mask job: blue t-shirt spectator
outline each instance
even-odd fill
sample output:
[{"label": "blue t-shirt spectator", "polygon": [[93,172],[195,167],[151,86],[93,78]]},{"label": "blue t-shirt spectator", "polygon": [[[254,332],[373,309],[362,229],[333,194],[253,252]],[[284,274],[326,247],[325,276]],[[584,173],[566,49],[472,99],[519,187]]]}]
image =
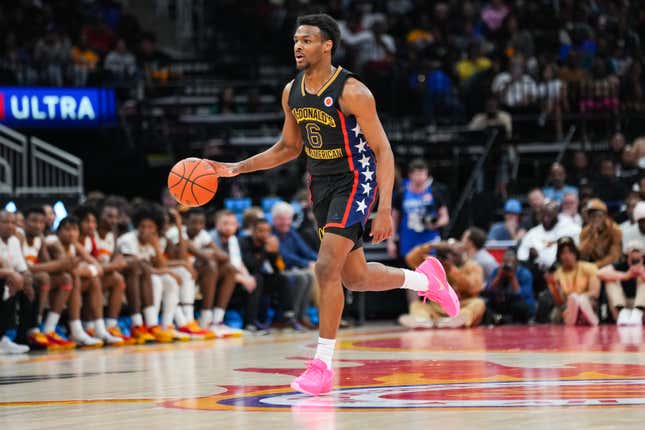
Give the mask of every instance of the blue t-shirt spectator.
[{"label": "blue t-shirt spectator", "polygon": [[314,262],[317,258],[317,253],[308,246],[304,240],[296,230],[290,229],[287,233],[283,234],[274,229],[274,233],[278,238],[280,242],[280,254],[284,261],[287,269],[295,267],[298,268],[307,268],[311,262]]},{"label": "blue t-shirt spectator", "polygon": [[514,292],[509,284],[495,288],[496,289],[491,288],[491,284],[498,274],[499,270],[502,270],[503,266],[501,266],[493,270],[486,285],[484,296],[491,298],[503,294],[510,301],[520,300],[528,304],[533,313],[535,312],[537,304],[533,292],[533,277],[529,269],[523,266],[518,265],[515,271],[515,275],[517,278],[520,289],[519,292]]},{"label": "blue t-shirt spectator", "polygon": [[426,225],[428,220],[435,222],[438,215],[438,209],[445,205],[439,194],[433,192],[431,184],[426,185],[422,193],[414,193],[406,183],[403,188],[402,192],[396,196],[393,203],[393,207],[399,211],[401,218],[398,232],[399,234],[399,255],[404,256],[416,246],[421,244],[439,239],[439,230],[427,229]]},{"label": "blue t-shirt spectator", "polygon": [[564,195],[568,193],[573,193],[578,195],[578,191],[577,187],[568,185],[564,185],[561,189],[557,189],[553,187],[549,186],[544,188],[543,191],[545,197],[550,200],[555,201],[561,204],[563,199]]},{"label": "blue t-shirt spectator", "polygon": [[510,241],[515,239],[508,228],[509,224],[515,224],[519,229],[519,218],[522,212],[522,207],[520,202],[515,199],[510,199],[506,201],[504,208],[505,217],[505,221],[498,222],[492,225],[488,233],[488,240],[501,241]]}]

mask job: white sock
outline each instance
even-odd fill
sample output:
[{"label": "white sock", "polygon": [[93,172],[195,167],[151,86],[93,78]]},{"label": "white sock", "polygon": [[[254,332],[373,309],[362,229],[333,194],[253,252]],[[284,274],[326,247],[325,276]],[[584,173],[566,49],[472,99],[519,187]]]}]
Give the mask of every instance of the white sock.
[{"label": "white sock", "polygon": [[404,289],[408,289],[416,291],[424,291],[428,289],[428,278],[424,275],[420,273],[406,269],[402,269],[405,277],[403,285],[399,288]]},{"label": "white sock", "polygon": [[143,318],[141,313],[131,314],[131,322],[133,327],[138,327],[143,326]]},{"label": "white sock", "polygon": [[332,369],[332,360],[334,352],[336,340],[334,339],[327,339],[319,337],[316,351],[314,359],[319,359],[326,364],[328,369]]},{"label": "white sock", "polygon": [[116,327],[118,323],[117,319],[111,318],[106,318],[105,321],[107,328]]},{"label": "white sock", "polygon": [[86,331],[90,330],[94,330],[96,329],[95,325],[95,321],[84,321],[83,324],[84,328]]},{"label": "white sock", "polygon": [[182,307],[177,307],[175,311],[174,320],[178,328],[186,325],[187,321],[185,316],[181,308]]},{"label": "white sock", "polygon": [[77,338],[81,338],[87,336],[87,333],[84,331],[80,320],[73,320],[69,322],[69,325],[72,337]]},{"label": "white sock", "polygon": [[203,310],[201,313],[199,321],[202,328],[206,328],[212,324],[213,320],[213,311],[211,310]]},{"label": "white sock", "polygon": [[183,313],[185,317],[189,322],[194,320],[194,305],[192,304],[185,304],[180,307],[183,309]]},{"label": "white sock", "polygon": [[98,319],[92,322],[95,327],[95,332],[97,336],[97,337],[102,338],[107,336],[108,334],[105,324],[103,319]]},{"label": "white sock", "polygon": [[221,308],[215,307],[213,310],[213,324],[219,324],[223,322],[225,314],[225,310]]},{"label": "white sock", "polygon": [[143,310],[145,321],[146,326],[151,327],[155,326],[159,324],[158,318],[158,314],[154,306],[149,306],[143,309]]},{"label": "white sock", "polygon": [[54,332],[58,323],[60,318],[60,314],[50,311],[47,315],[45,322],[44,328],[44,332],[48,334]]}]

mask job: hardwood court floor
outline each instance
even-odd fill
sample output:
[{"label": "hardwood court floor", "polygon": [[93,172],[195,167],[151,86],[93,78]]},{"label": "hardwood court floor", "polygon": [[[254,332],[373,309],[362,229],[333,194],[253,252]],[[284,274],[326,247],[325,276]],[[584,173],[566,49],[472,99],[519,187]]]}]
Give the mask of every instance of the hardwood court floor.
[{"label": "hardwood court floor", "polygon": [[12,357],[0,356],[0,429],[162,429],[171,428],[196,429],[368,429],[378,430],[483,428],[520,429],[566,428],[571,429],[603,428],[610,429],[643,428],[645,421],[645,350],[643,330],[603,326],[595,328],[545,326],[481,328],[466,330],[428,331],[407,331],[390,324],[371,324],[366,327],[343,331],[338,343],[336,388],[332,395],[314,398],[294,393],[287,385],[313,351],[315,333],[288,334],[166,345],[153,345]]}]

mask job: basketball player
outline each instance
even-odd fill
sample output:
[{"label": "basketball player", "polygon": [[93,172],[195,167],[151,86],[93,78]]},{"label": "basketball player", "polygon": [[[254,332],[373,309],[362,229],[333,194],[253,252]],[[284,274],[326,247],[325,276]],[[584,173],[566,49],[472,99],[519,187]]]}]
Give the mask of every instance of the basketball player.
[{"label": "basketball player", "polygon": [[[113,343],[113,346],[119,346],[126,343],[133,344],[135,339],[125,336],[120,331],[117,325],[118,317],[124,302],[125,281],[123,276],[120,272],[128,266],[124,257],[118,254],[114,255],[115,240],[112,231],[107,228],[114,228],[116,221],[102,219],[104,236],[99,236],[96,210],[90,206],[84,205],[78,207],[74,212],[80,221],[79,238],[80,242],[86,251],[98,262],[102,269],[101,283],[103,292],[108,294],[108,303],[105,321],[106,329],[111,336],[121,339],[122,342]],[[94,324],[90,322],[89,326],[91,330],[95,330]],[[108,207],[107,214],[116,209]]]},{"label": "basketball player", "polygon": [[[146,306],[143,311],[148,333],[153,336],[156,341],[161,343],[172,342],[175,338],[174,331],[169,329],[172,324],[179,301],[179,285],[181,278],[167,267],[166,260],[163,250],[165,246],[161,236],[165,223],[163,211],[158,205],[142,205],[133,212],[132,220],[136,229],[117,238],[117,250],[127,258],[139,262],[145,274],[150,274],[143,279],[144,285],[149,283],[151,289],[129,290],[128,304],[138,303],[138,307],[132,307],[136,310],[140,309],[142,300]],[[140,313],[132,314],[133,334],[137,338],[143,324],[143,320]],[[161,325],[159,321],[159,311],[163,302]]]},{"label": "basketball player", "polygon": [[320,333],[315,357],[304,373],[293,381],[292,388],[314,396],[331,391],[333,377],[332,358],[343,305],[342,284],[355,291],[380,291],[398,288],[416,290],[421,297],[438,301],[450,316],[458,314],[459,304],[456,294],[448,284],[439,262],[430,256],[416,271],[391,268],[378,263],[367,263],[361,247],[364,226],[380,187],[380,202],[370,233],[373,243],[379,243],[392,235],[391,201],[394,178],[394,159],[388,140],[377,114],[374,98],[369,90],[355,75],[339,66],[332,66],[332,56],[339,43],[340,31],[337,23],[327,14],[299,16],[293,40],[296,65],[300,73],[283,89],[282,102],[285,118],[281,139],[269,149],[248,159],[235,163],[210,162],[219,176],[227,177],[272,168],[297,158],[304,146],[311,178],[310,188],[314,211],[322,241],[315,269],[320,289]]},{"label": "basketball player", "polygon": [[218,338],[229,337],[237,337],[242,335],[241,331],[227,326],[224,322],[224,316],[234,290],[236,281],[237,269],[231,264],[229,256],[218,246],[214,242],[205,229],[206,221],[205,212],[199,208],[194,208],[187,212],[185,230],[188,240],[188,252],[192,257],[194,266],[198,273],[197,283],[199,284],[202,294],[202,309],[200,319],[200,326],[215,333]]},{"label": "basketball player", "polygon": [[[47,246],[49,254],[55,259],[61,259],[65,257],[78,257],[78,262],[73,269],[74,283],[68,302],[70,337],[79,347],[101,347],[104,343],[102,338],[111,341],[115,340],[101,327],[103,308],[103,299],[100,281],[101,269],[97,262],[90,256],[78,242],[79,234],[78,219],[74,216],[69,216],[61,220],[57,228],[56,240],[48,240]],[[95,318],[97,326],[96,337],[89,335],[84,329],[81,322],[81,311],[83,303],[83,294],[87,300],[86,304]]]},{"label": "basketball player", "polygon": [[38,296],[38,315],[41,319],[49,298],[50,307],[46,317],[42,333],[35,331],[29,334],[27,339],[30,346],[38,348],[37,344],[42,344],[42,335],[46,337],[47,344],[43,346],[49,349],[75,349],[75,343],[60,336],[54,332],[74,284],[72,273],[79,260],[77,256],[62,256],[57,260],[53,260],[50,256],[44,239],[46,214],[44,209],[40,207],[35,207],[26,209],[25,216],[24,238],[22,245],[23,254],[29,268],[33,274]]}]

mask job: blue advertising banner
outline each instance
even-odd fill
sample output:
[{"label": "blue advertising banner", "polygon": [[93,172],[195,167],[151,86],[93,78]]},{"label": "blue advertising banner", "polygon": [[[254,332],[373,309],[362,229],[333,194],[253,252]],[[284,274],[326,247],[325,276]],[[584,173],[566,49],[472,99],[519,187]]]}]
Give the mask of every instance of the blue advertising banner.
[{"label": "blue advertising banner", "polygon": [[0,87],[0,122],[9,126],[26,128],[39,127],[65,128],[70,127],[95,127],[114,124],[116,115],[116,104],[114,91],[110,89],[88,88],[55,88],[33,87]]}]

